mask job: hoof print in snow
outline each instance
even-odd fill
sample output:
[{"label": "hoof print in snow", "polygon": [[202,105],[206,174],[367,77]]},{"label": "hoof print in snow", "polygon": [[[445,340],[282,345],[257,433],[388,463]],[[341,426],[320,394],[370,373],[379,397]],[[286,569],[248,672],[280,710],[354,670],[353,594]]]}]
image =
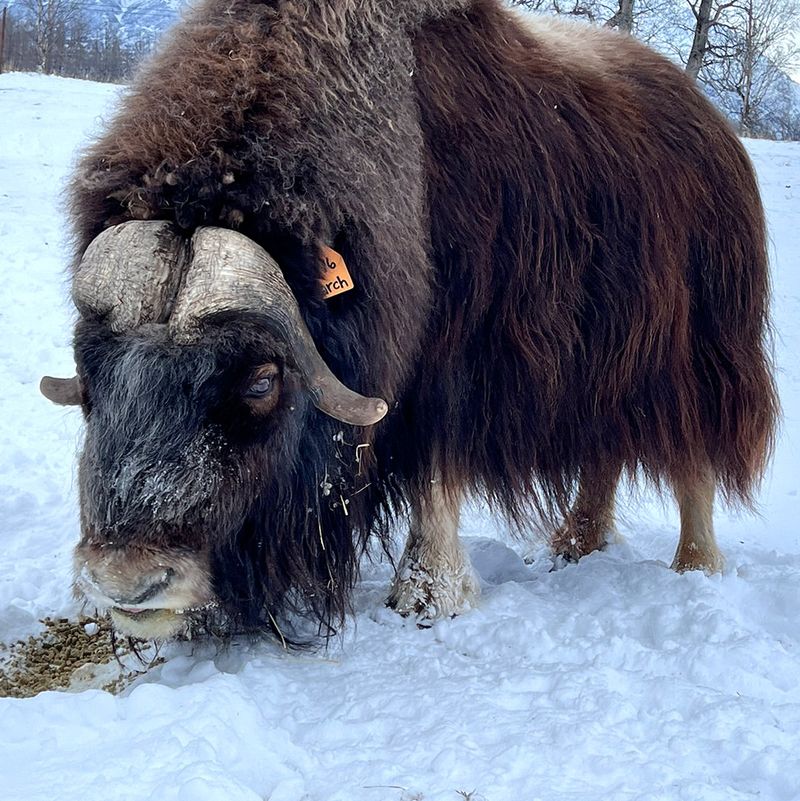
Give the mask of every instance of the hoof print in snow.
[{"label": "hoof print in snow", "polygon": [[572,560],[562,554],[553,554],[551,558],[551,566],[548,572],[551,573],[556,572],[575,562],[577,560]]}]

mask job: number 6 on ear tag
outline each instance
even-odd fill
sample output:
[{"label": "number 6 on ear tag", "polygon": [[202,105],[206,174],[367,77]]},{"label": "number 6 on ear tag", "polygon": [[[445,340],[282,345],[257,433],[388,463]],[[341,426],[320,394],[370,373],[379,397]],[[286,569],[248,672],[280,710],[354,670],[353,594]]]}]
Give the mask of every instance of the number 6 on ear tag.
[{"label": "number 6 on ear tag", "polygon": [[320,280],[324,299],[328,299],[354,288],[354,283],[343,258],[339,253],[325,245],[321,245],[319,257],[322,270]]}]

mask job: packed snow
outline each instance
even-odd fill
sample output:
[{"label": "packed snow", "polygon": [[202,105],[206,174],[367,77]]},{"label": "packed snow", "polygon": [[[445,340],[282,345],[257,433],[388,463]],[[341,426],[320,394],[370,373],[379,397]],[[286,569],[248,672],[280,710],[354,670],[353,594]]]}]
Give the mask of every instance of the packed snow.
[{"label": "packed snow", "polygon": [[[555,572],[540,539],[517,544],[484,512],[470,511],[464,528],[484,593],[476,609],[423,630],[383,607],[391,576],[388,564],[367,565],[356,595],[356,616],[327,650],[286,654],[278,644],[235,642],[225,650],[206,642],[171,645],[165,659],[117,696],[97,689],[0,699],[0,798],[4,801],[251,801],[582,801],[646,799],[650,801],[789,801],[800,798],[800,366],[800,144],[747,142],[762,184],[773,244],[775,340],[784,417],[774,464],[760,496],[760,517],[717,510],[717,530],[728,563],[723,575],[676,574],[668,568],[677,540],[677,516],[672,506],[642,493],[620,500],[619,543]],[[52,406],[37,393],[41,374],[72,375],[71,312],[64,271],[67,259],[63,189],[75,152],[112,108],[120,88],[62,79],[8,73],[0,77],[0,242],[3,294],[0,316],[0,643],[39,632],[43,616],[77,617],[79,609],[70,592],[70,552],[78,536],[74,461],[81,439],[81,413]]]}]

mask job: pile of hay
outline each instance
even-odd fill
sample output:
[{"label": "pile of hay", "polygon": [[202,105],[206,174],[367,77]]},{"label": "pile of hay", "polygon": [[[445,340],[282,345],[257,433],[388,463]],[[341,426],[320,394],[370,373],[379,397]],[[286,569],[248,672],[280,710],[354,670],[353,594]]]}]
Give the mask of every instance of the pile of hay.
[{"label": "pile of hay", "polygon": [[105,617],[82,617],[77,620],[47,618],[40,621],[45,627],[42,632],[8,646],[0,645],[0,697],[30,697],[47,690],[77,691],[90,688],[97,688],[116,693],[128,686],[134,679],[160,660],[153,645],[115,640],[109,620]]}]

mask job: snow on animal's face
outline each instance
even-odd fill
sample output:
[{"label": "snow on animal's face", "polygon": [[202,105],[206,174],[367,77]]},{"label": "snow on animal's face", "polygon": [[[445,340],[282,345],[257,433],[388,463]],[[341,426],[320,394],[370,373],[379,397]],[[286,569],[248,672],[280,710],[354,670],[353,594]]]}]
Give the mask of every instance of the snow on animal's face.
[{"label": "snow on animal's face", "polygon": [[295,460],[300,424],[308,406],[290,367],[285,364],[285,348],[245,319],[207,326],[206,334],[194,345],[174,345],[166,326],[145,325],[130,333],[112,334],[102,321],[81,321],[76,334],[76,352],[87,424],[85,444],[80,464],[80,487],[82,536],[75,553],[76,586],[92,604],[109,609],[119,631],[141,637],[171,637],[217,606],[216,569],[220,553],[238,536],[258,495]]}]

